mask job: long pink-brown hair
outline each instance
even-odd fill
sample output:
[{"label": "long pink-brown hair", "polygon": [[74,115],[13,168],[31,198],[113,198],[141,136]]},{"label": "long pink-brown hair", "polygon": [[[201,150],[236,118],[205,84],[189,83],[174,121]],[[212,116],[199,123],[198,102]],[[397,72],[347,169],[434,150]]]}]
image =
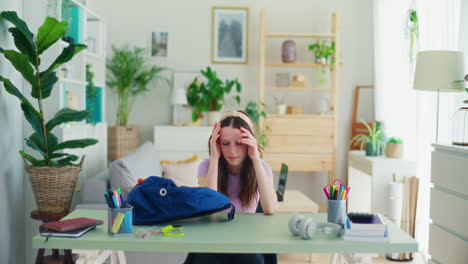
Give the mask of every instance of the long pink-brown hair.
[{"label": "long pink-brown hair", "polygon": [[[239,199],[243,207],[247,207],[251,206],[255,194],[258,190],[256,175],[253,165],[253,163],[249,156],[247,155],[241,168],[240,177],[240,183],[241,189],[239,195]],[[217,182],[218,191],[228,196],[227,189],[228,191],[228,164],[223,155],[220,155],[218,166],[218,184]],[[221,128],[226,127],[230,127],[239,129],[242,127],[246,129],[255,137],[256,137],[255,133],[248,123],[238,116],[229,116],[220,121]],[[237,111],[240,112],[250,119],[252,124],[254,124],[250,116],[243,111]],[[263,150],[260,145],[257,144],[261,158]],[[209,150],[211,150],[209,141],[208,141]]]}]

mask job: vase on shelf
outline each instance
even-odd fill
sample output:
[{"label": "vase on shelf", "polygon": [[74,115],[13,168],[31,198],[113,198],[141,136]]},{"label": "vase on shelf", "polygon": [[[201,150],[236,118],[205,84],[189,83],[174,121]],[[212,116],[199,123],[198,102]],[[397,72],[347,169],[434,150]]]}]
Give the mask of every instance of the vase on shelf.
[{"label": "vase on shelf", "polygon": [[294,41],[292,40],[287,40],[283,42],[282,47],[282,61],[285,63],[294,63],[296,60],[296,45]]}]

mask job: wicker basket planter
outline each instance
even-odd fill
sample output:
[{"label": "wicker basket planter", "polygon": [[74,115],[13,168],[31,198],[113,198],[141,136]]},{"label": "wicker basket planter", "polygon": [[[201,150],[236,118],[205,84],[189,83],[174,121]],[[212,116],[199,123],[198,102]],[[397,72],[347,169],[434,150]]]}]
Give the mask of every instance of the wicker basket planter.
[{"label": "wicker basket planter", "polygon": [[38,211],[42,213],[61,213],[68,212],[79,174],[81,170],[82,161],[79,166],[69,166],[60,168],[54,167],[42,167],[25,165],[25,169],[29,175],[29,178],[38,208]]},{"label": "wicker basket planter", "polygon": [[388,158],[396,158],[401,159],[403,156],[403,144],[393,143],[388,143],[386,147],[386,149],[385,156]]},{"label": "wicker basket planter", "polygon": [[108,159],[112,161],[112,160],[116,160],[127,155],[130,152],[138,147],[140,143],[139,132],[139,127],[121,126],[114,126],[108,128]]}]

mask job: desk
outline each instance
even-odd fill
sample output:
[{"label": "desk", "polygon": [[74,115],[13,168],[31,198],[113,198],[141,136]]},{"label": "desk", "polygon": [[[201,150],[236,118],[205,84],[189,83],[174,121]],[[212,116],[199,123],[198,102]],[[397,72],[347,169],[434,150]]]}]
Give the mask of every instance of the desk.
[{"label": "desk", "polygon": [[318,213],[318,207],[316,203],[300,191],[298,190],[285,190],[284,201],[278,203],[278,213]]},{"label": "desk", "polygon": [[[95,249],[164,252],[185,252],[268,253],[355,253],[418,252],[417,242],[386,219],[389,229],[390,242],[386,243],[344,241],[338,238],[331,238],[319,237],[314,240],[304,240],[297,236],[293,236],[289,231],[287,225],[293,213],[281,213],[273,215],[253,214],[236,214],[235,219],[228,222],[226,214],[215,214],[210,216],[172,222],[183,224],[185,236],[179,237],[165,237],[158,235],[153,235],[145,239],[136,236],[118,237],[112,237],[107,234],[107,212],[103,210],[76,210],[65,218],[86,217],[104,220],[104,224],[89,232],[83,236],[75,239],[52,237],[45,244],[45,238],[37,234],[32,240],[32,248],[90,249]],[[326,214],[303,214],[317,220],[326,221]],[[139,226],[134,229],[144,228]]]}]

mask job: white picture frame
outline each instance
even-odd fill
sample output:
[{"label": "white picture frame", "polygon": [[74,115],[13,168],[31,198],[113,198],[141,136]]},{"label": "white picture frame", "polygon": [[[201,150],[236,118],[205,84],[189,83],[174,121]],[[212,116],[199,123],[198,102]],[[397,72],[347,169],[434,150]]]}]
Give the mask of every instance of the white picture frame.
[{"label": "white picture frame", "polygon": [[228,64],[247,64],[249,52],[248,46],[249,30],[249,9],[246,7],[226,7],[214,6],[212,9],[211,60],[212,63]]}]

